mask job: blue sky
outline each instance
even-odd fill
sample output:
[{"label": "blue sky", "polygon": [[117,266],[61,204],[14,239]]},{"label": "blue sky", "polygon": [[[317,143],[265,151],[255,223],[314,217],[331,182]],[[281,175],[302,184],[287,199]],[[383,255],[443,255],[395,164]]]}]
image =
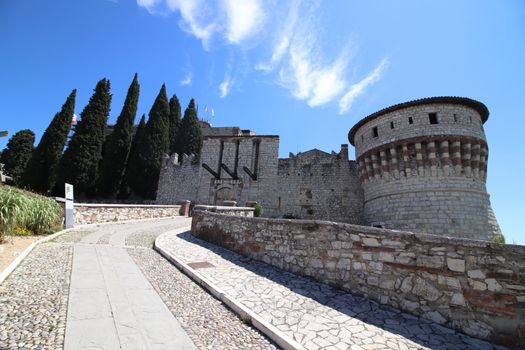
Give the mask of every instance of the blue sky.
[{"label": "blue sky", "polygon": [[[147,114],[162,83],[166,83],[170,95],[176,92],[185,107],[191,97],[196,97],[202,116],[217,126],[239,126],[264,134],[281,135],[280,156],[316,148],[338,151],[352,125],[365,116],[389,105],[421,97],[441,95],[467,96],[485,103],[492,114],[485,126],[490,151],[487,186],[496,215],[508,242],[525,244],[525,230],[520,229],[525,193],[522,179],[525,169],[520,141],[525,133],[524,109],[525,97],[525,3],[521,1],[450,0],[430,1],[363,1],[191,0],[47,0],[2,0],[0,6],[0,128],[13,133],[26,127],[35,131],[38,139],[71,90],[78,88],[76,113],[81,112],[99,79],[106,76],[112,82],[113,101],[110,122],[117,118],[134,72],[138,72],[141,86],[139,112]],[[215,117],[203,113],[205,105],[214,109]],[[1,138],[0,148],[4,148],[8,138]]]}]

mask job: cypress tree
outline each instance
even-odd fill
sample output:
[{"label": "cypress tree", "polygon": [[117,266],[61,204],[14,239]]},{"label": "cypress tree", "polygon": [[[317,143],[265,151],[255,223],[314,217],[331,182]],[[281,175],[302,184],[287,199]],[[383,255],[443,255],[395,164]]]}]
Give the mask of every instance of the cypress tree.
[{"label": "cypress tree", "polygon": [[140,166],[139,159],[139,152],[141,152],[143,148],[145,130],[146,126],[145,115],[143,114],[138,125],[135,133],[132,142],[126,167],[125,174],[121,183],[119,191],[118,198],[124,199],[129,197],[131,193],[137,192],[137,188],[141,185],[142,181],[139,177],[139,172]]},{"label": "cypress tree", "polygon": [[198,120],[195,105],[194,99],[192,98],[189,104],[184,113],[184,116],[181,123],[180,134],[179,138],[182,145],[182,153],[187,155],[194,154],[199,157],[202,144],[202,133],[200,124]]},{"label": "cypress tree", "polygon": [[181,108],[180,103],[175,93],[170,100],[169,103],[170,112],[169,117],[169,126],[170,148],[170,153],[180,153],[181,144],[178,141],[179,136],[178,136],[181,123]]},{"label": "cypress tree", "polygon": [[0,163],[4,164],[4,170],[6,174],[12,177],[15,184],[20,184],[20,179],[28,162],[32,155],[34,148],[33,144],[35,139],[35,135],[34,132],[28,129],[24,129],[17,132],[11,137],[1,155]]},{"label": "cypress tree", "polygon": [[144,134],[144,140],[138,152],[139,169],[137,169],[141,183],[134,188],[137,194],[144,198],[155,199],[158,181],[161,165],[163,155],[169,152],[169,105],[166,92],[164,83],[149,113],[149,117]]},{"label": "cypress tree", "polygon": [[129,89],[124,104],[113,131],[109,136],[104,146],[104,153],[101,165],[99,181],[98,182],[98,194],[107,197],[116,195],[124,175],[131,145],[133,136],[133,127],[136,114],[140,88],[137,75],[136,73]]},{"label": "cypress tree", "polygon": [[81,114],[81,119],[78,124],[60,163],[59,178],[55,187],[55,193],[59,194],[63,193],[63,186],[64,182],[70,183],[74,185],[76,194],[85,194],[89,196],[94,196],[95,192],[95,187],[99,172],[99,165],[102,158],[102,150],[105,138],[105,131],[111,104],[110,81],[104,78],[98,82],[88,103]]},{"label": "cypress tree", "polygon": [[67,140],[67,136],[71,128],[72,119],[74,115],[76,92],[75,88],[70,94],[62,107],[61,111],[56,114],[47,128],[27,165],[22,178],[22,184],[27,187],[35,191],[42,193],[48,193],[53,187],[56,181],[58,166]]}]

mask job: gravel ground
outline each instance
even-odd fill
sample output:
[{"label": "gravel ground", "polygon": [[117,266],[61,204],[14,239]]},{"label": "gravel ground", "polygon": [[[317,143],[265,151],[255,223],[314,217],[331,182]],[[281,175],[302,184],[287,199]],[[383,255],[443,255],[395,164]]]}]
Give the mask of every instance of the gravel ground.
[{"label": "gravel ground", "polygon": [[277,346],[256,330],[244,323],[224,305],[201,288],[166,260],[153,250],[141,249],[128,249],[128,252],[145,275],[173,314],[178,320],[199,349],[277,349]]},{"label": "gravel ground", "polygon": [[47,243],[37,246],[23,262],[0,286],[0,349],[63,349],[72,258],[72,246],[63,244]]},{"label": "gravel ground", "polygon": [[131,235],[126,238],[126,246],[135,246],[140,247],[153,248],[154,242],[156,238],[160,233],[142,233],[140,234],[135,234]]},{"label": "gravel ground", "polygon": [[80,242],[81,239],[89,234],[93,233],[93,231],[79,230],[80,231],[75,230],[74,231],[70,231],[63,234],[53,239],[52,242],[59,243],[76,243]]}]

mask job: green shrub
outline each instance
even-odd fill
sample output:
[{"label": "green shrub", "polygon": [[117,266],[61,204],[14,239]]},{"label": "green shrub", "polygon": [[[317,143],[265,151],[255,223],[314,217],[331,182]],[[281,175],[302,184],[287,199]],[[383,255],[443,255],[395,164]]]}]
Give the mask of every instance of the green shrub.
[{"label": "green shrub", "polygon": [[254,217],[260,217],[262,213],[262,206],[258,203],[254,205]]},{"label": "green shrub", "polygon": [[27,234],[29,230],[33,234],[47,234],[52,232],[60,225],[62,216],[62,209],[54,200],[28,192],[5,186],[0,186],[0,235],[11,234]]},{"label": "green shrub", "polygon": [[494,236],[493,239],[494,242],[500,244],[505,244],[505,237],[501,234]]}]

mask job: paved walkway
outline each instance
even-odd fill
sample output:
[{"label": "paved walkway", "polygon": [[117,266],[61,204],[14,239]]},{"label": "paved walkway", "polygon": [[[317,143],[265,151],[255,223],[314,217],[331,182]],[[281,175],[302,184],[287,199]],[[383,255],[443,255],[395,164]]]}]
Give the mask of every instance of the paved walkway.
[{"label": "paved walkway", "polygon": [[419,318],[379,304],[362,297],[355,296],[299,276],[279,270],[261,262],[247,261],[238,254],[194,238],[189,232],[178,234],[162,234],[157,240],[157,244],[172,255],[193,267],[201,274],[225,292],[259,315],[307,349],[420,349],[424,348],[441,349],[493,349],[502,347],[495,347],[489,343],[462,334],[425,319]]},{"label": "paved walkway", "polygon": [[[191,340],[129,255],[124,247],[127,236],[140,232],[142,225],[106,225],[83,237],[80,242],[73,245],[73,262],[66,324],[65,349],[196,349]],[[172,228],[187,226],[190,221],[185,218],[171,220]],[[110,236],[108,245],[94,245],[108,232]],[[149,226],[167,225],[164,221],[149,223]]]}]

